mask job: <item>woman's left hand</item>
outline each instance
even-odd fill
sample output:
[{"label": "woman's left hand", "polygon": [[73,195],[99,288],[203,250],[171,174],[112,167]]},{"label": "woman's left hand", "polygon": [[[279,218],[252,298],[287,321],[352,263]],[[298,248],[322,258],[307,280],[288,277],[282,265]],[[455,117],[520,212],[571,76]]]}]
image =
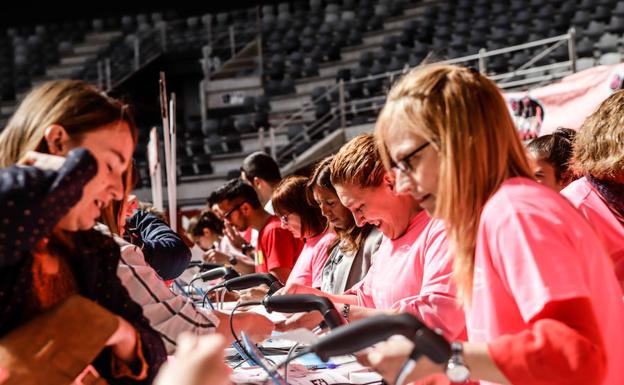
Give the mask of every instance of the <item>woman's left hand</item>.
[{"label": "woman's left hand", "polygon": [[[399,373],[405,362],[406,362],[415,346],[413,342],[402,336],[393,336],[385,342],[377,345],[366,355],[364,359],[360,359],[361,364],[371,367],[381,375],[382,375],[386,382],[391,383],[395,382]],[[443,373],[444,366],[436,364],[423,355],[419,358],[411,372],[406,379],[406,383],[429,376],[434,374]]]},{"label": "woman's left hand", "polygon": [[204,261],[210,263],[226,264],[230,261],[230,256],[214,249],[210,249],[204,253]]},{"label": "woman's left hand", "polygon": [[244,290],[238,291],[239,297],[239,303],[249,302],[252,301],[256,301],[264,299],[268,293],[269,288],[265,285],[260,285],[260,286]]}]

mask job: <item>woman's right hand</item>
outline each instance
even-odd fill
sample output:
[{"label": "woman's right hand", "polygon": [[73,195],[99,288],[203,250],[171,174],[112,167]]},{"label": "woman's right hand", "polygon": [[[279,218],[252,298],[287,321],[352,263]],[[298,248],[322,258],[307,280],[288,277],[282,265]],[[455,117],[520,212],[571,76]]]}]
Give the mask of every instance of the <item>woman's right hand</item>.
[{"label": "woman's right hand", "polygon": [[156,385],[222,385],[229,384],[229,376],[230,370],[226,365],[224,361],[224,349],[226,345],[226,341],[224,337],[220,335],[207,335],[199,337],[187,333],[182,335],[178,338],[177,349],[174,358],[167,362],[160,371],[154,383]]},{"label": "woman's right hand", "polygon": [[320,324],[324,320],[322,315],[316,311],[312,311],[304,313],[297,313],[287,317],[284,321],[275,324],[275,331],[283,332],[296,329],[303,328],[310,330],[312,330]]},{"label": "woman's right hand", "polygon": [[298,294],[311,294],[319,296],[327,296],[327,294],[317,289],[296,283],[289,283],[291,284],[286,284],[283,288],[279,289],[274,295]]},{"label": "woman's right hand", "polygon": [[60,169],[65,162],[65,158],[60,156],[53,155],[32,151],[28,151],[17,163],[18,165],[29,166],[33,166],[45,170],[51,170],[56,171]]},{"label": "woman's right hand", "polygon": [[127,321],[121,317],[117,316],[119,324],[115,332],[114,332],[106,343],[106,345],[111,347],[114,355],[121,360],[128,363],[133,362],[136,358],[137,333],[134,327]]},{"label": "woman's right hand", "polygon": [[258,343],[263,341],[270,337],[274,329],[274,325],[272,321],[266,317],[252,311],[240,312],[234,314],[233,325],[238,336],[242,330],[254,342]]}]

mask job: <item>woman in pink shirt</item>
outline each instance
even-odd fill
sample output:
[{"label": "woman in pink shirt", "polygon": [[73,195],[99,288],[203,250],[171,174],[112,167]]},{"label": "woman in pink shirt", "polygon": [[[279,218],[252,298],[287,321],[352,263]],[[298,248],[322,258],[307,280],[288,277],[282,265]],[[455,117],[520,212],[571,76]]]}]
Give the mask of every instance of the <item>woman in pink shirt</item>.
[{"label": "woman in pink shirt", "polygon": [[[440,221],[431,219],[411,196],[397,192],[392,175],[385,171],[378,155],[373,135],[357,136],[341,148],[332,161],[331,170],[331,180],[341,201],[352,213],[357,225],[371,224],[378,227],[384,236],[374,262],[364,279],[343,295],[332,295],[298,285],[287,285],[282,291],[290,293],[310,293],[325,296],[342,305],[342,313],[350,321],[382,313],[395,313],[407,311],[416,315],[431,327],[441,329],[447,338],[458,338],[464,334],[465,322],[463,311],[455,299],[455,286],[451,284],[452,259],[449,255],[444,227]],[[293,328],[303,324],[292,321]]]},{"label": "woman in pink shirt", "polygon": [[574,144],[572,167],[575,172],[583,177],[561,191],[583,215],[593,227],[613,262],[617,278],[624,290],[624,133],[623,129],[624,105],[624,92],[619,91],[607,98],[592,115],[587,118],[580,130]]},{"label": "woman in pink shirt", "polygon": [[[532,179],[533,173],[505,102],[496,85],[476,70],[446,65],[420,67],[409,73],[392,88],[377,123],[376,132],[386,167],[396,174],[398,190],[409,192],[430,214],[445,221],[454,256],[453,274],[466,310],[469,343],[454,343],[449,366],[438,365],[422,357],[408,374],[408,382],[433,374],[446,373],[452,381],[480,380],[484,383],[519,384],[624,384],[624,308],[610,262],[591,227],[562,196]],[[368,354],[370,364],[392,382],[413,346],[403,340],[391,340]]]},{"label": "woman in pink shirt", "polygon": [[282,227],[289,230],[295,238],[302,239],[306,242],[289,276],[287,284],[295,283],[316,288],[321,287],[322,271],[329,255],[329,247],[337,235],[329,227],[319,208],[311,204],[307,188],[308,178],[300,176],[291,176],[282,180],[271,197],[275,212],[281,219]]}]

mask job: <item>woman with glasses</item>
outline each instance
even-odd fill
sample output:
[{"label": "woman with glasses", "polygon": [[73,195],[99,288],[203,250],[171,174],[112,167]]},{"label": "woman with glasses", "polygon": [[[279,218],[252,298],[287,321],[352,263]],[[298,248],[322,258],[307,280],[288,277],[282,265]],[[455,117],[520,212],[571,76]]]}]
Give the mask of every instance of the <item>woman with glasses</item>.
[{"label": "woman with glasses", "polygon": [[[533,172],[504,100],[496,84],[475,70],[447,65],[421,67],[409,73],[392,88],[376,125],[376,135],[386,168],[398,167],[397,189],[412,195],[431,215],[444,221],[454,255],[453,274],[466,314],[468,342],[453,342],[449,365],[437,365],[425,358],[419,359],[407,377],[406,383],[444,371],[451,381],[460,383],[472,379],[487,383],[512,384],[624,384],[624,310],[621,290],[614,276],[611,262],[591,227],[563,196],[533,179]],[[369,362],[388,380],[392,382],[414,346],[405,340],[391,340],[368,354]]]},{"label": "woman with glasses", "polygon": [[308,196],[307,189],[308,178],[300,176],[291,176],[282,180],[273,193],[271,200],[275,211],[280,217],[282,227],[289,230],[295,238],[303,240],[304,246],[300,253],[288,279],[287,284],[296,283],[303,285],[317,288],[321,287],[322,271],[329,254],[328,250],[336,236],[328,225],[319,208],[311,204]]}]

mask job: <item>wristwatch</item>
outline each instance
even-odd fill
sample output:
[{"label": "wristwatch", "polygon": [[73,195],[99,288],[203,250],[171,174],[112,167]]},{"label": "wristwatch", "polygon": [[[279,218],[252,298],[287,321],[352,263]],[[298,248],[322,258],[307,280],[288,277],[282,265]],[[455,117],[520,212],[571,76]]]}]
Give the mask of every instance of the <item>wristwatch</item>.
[{"label": "wristwatch", "polygon": [[349,322],[350,314],[350,304],[343,304],[343,306],[341,310],[342,315],[347,322]]},{"label": "wristwatch", "polygon": [[250,251],[254,249],[254,246],[248,243],[243,243],[241,246],[241,250],[243,254],[247,255],[249,251]]},{"label": "wristwatch", "polygon": [[470,377],[470,372],[469,368],[465,365],[464,361],[463,352],[463,346],[461,342],[452,342],[451,345],[451,355],[447,364],[445,372],[449,380],[453,383],[464,383],[468,381]]}]

